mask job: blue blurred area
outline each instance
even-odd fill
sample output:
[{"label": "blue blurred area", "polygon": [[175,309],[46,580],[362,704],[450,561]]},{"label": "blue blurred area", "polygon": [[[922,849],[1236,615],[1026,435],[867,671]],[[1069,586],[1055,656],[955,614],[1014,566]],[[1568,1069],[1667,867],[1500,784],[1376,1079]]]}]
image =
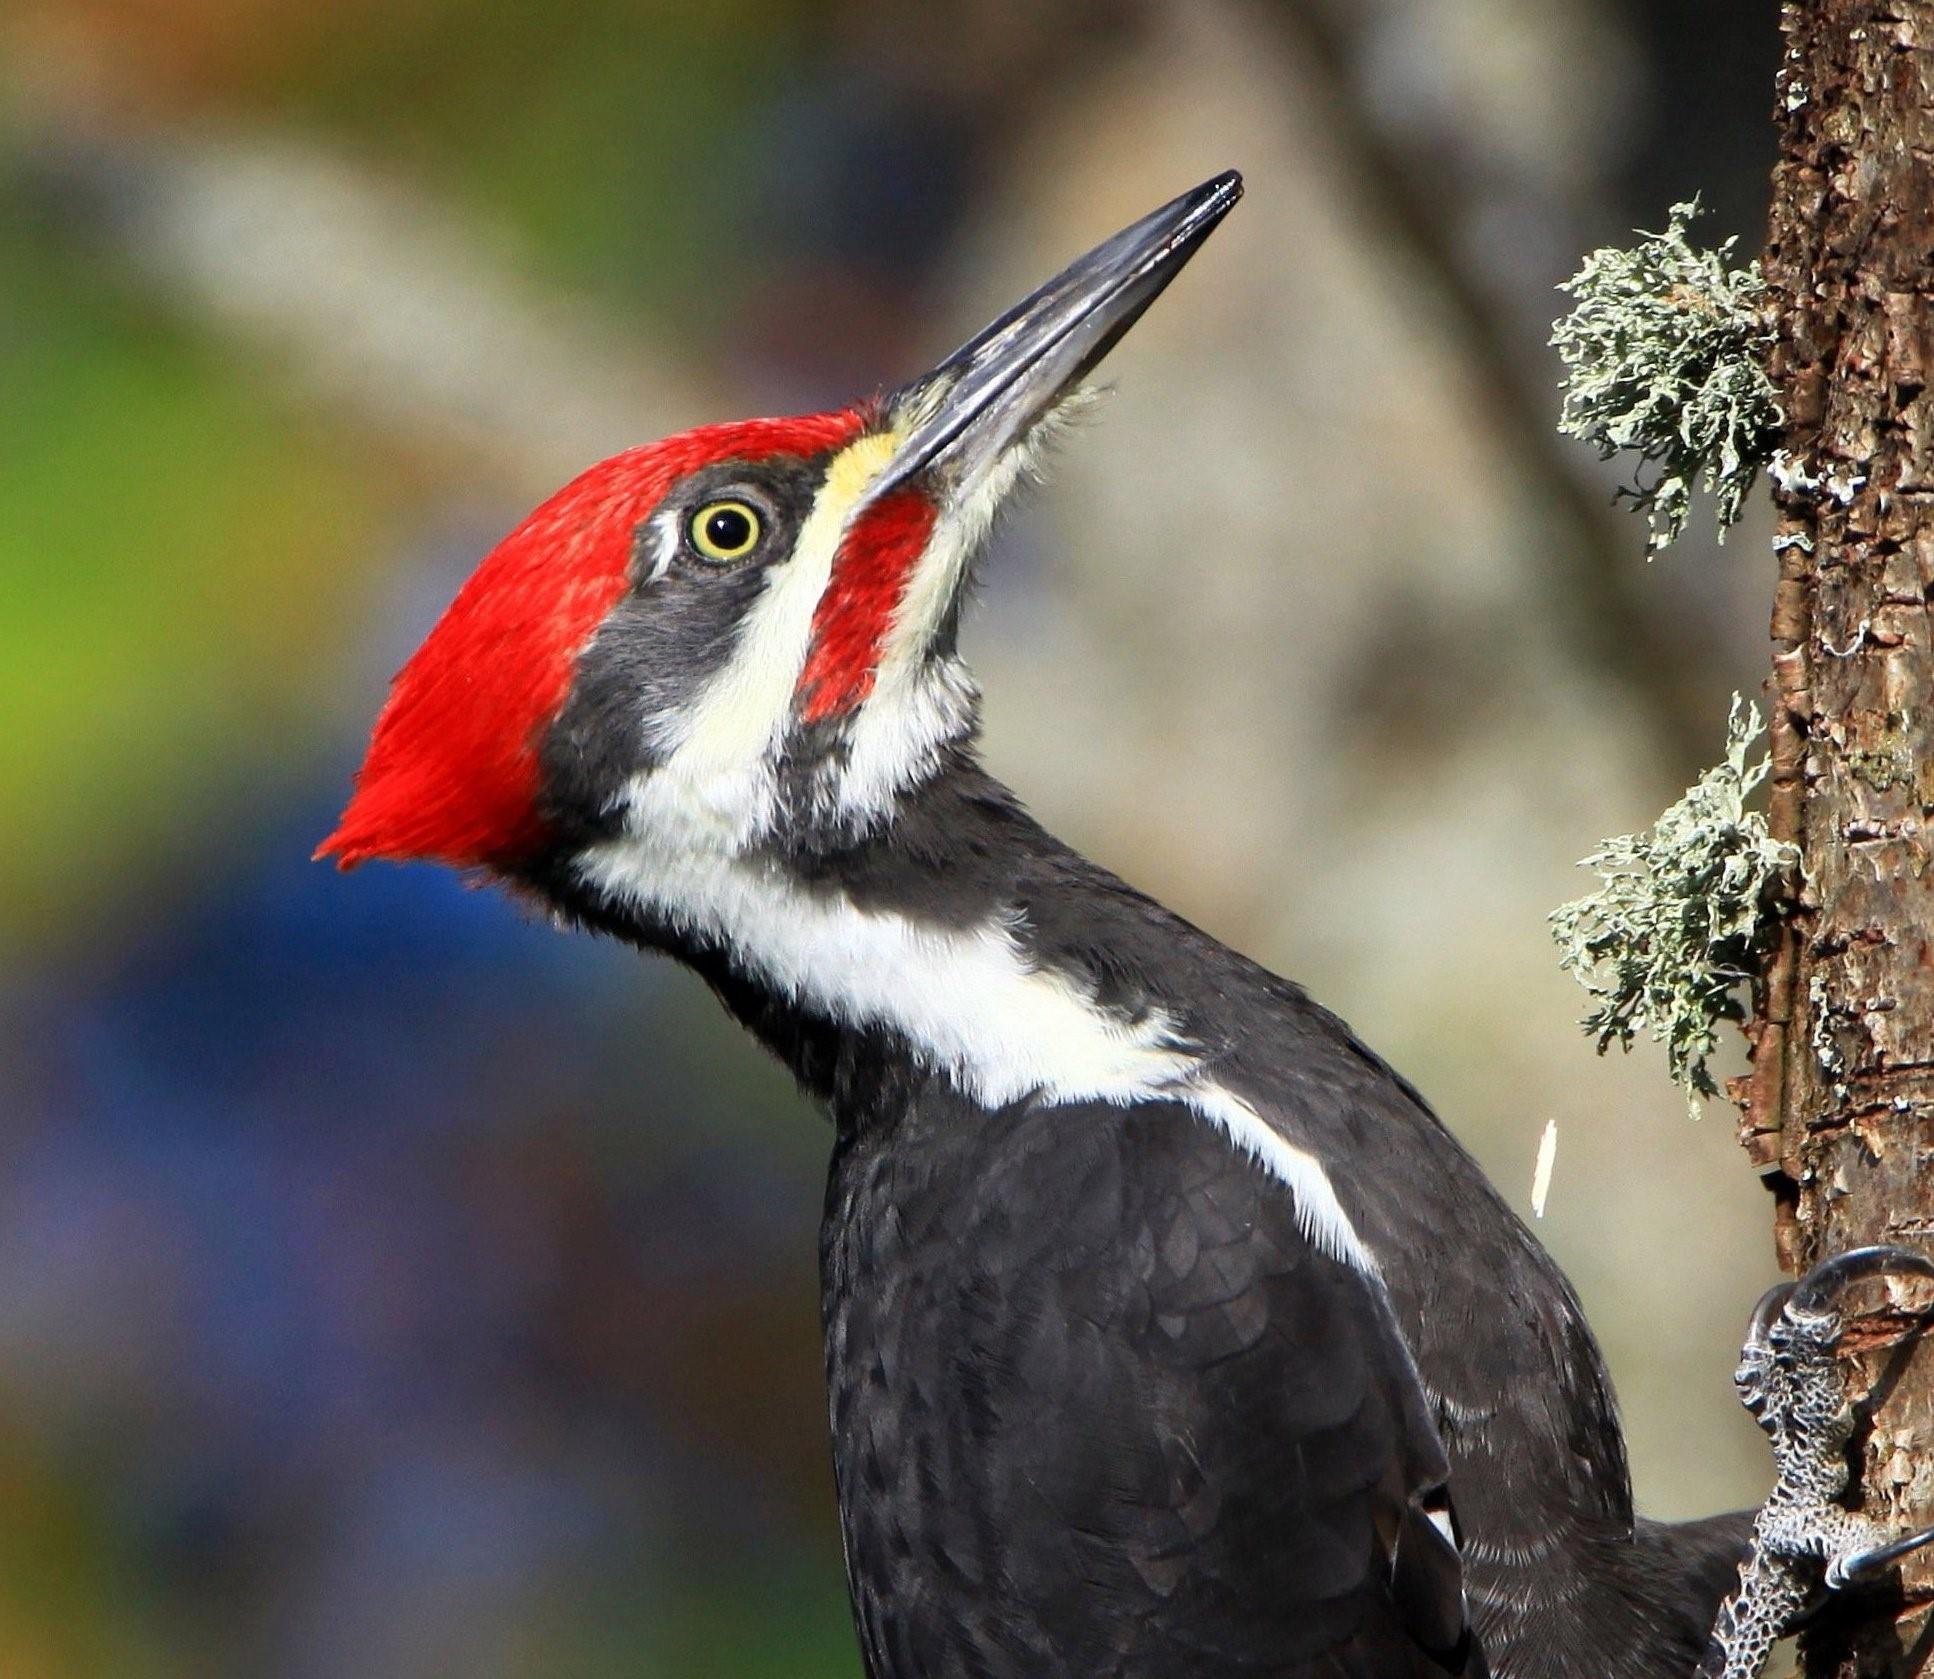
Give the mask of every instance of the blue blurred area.
[{"label": "blue blurred area", "polygon": [[[351,881],[306,860],[347,768],[339,763],[254,831],[231,834],[208,891],[168,906],[121,947],[39,971],[35,987],[9,992],[2,1025],[12,1104],[0,1189],[0,1368],[31,1391],[44,1446],[93,1485],[130,1565],[176,1583],[190,1600],[256,1574],[266,1551],[310,1559],[294,1590],[315,1600],[277,1621],[273,1671],[390,1671],[361,1641],[400,1621],[501,1615],[588,1556],[648,1546],[665,1503],[692,1499],[686,1526],[727,1552],[800,1513],[771,1495],[771,1459],[725,1451],[696,1393],[690,1341],[725,1323],[738,1335],[783,1311],[799,1410],[817,1411],[811,1382],[810,1183],[691,1125],[692,1084],[640,1082],[668,972],[598,940],[568,939],[440,870],[368,868]],[[778,1246],[795,1270],[785,1287],[766,1280]]]}]

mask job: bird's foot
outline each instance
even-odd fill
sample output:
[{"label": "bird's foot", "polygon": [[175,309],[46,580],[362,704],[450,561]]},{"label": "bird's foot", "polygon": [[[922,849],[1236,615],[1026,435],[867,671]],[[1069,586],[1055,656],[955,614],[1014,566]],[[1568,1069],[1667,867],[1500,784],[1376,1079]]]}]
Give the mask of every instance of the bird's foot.
[{"label": "bird's foot", "polygon": [[1782,1284],[1764,1295],[1752,1317],[1735,1380],[1742,1402],[1772,1441],[1776,1485],[1757,1515],[1737,1590],[1723,1603],[1701,1673],[1704,1679],[1755,1679],[1775,1641],[1791,1629],[1822,1575],[1828,1590],[1847,1590],[1883,1576],[1903,1557],[1934,1542],[1934,1528],[1898,1537],[1840,1503],[1849,1478],[1846,1448],[1855,1420],[1838,1354],[1849,1317],[1845,1309],[1848,1291],[1862,1281],[1887,1277],[1934,1279],[1934,1262],[1899,1248],[1870,1246],[1824,1261],[1796,1283]]},{"label": "bird's foot", "polygon": [[1884,1576],[1898,1562],[1914,1552],[1934,1543],[1934,1525],[1894,1539],[1875,1544],[1830,1559],[1825,1572],[1825,1585],[1834,1590],[1856,1587]]}]

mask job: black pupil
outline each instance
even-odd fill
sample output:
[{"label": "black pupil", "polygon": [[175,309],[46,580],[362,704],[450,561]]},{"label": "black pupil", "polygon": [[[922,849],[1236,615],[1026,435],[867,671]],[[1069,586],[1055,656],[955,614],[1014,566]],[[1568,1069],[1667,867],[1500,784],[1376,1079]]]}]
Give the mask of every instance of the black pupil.
[{"label": "black pupil", "polygon": [[710,513],[705,520],[704,529],[707,538],[714,547],[725,552],[736,552],[750,545],[753,534],[752,521],[747,513],[737,508],[721,508]]}]

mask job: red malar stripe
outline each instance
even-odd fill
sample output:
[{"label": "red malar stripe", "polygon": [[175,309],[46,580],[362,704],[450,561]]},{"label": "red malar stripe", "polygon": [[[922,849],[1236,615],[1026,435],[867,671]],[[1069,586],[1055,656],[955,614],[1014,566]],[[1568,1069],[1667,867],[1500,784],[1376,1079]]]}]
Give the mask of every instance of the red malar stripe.
[{"label": "red malar stripe", "polygon": [[892,491],[863,512],[843,540],[828,586],[815,610],[812,649],[800,679],[803,719],[811,724],[836,716],[863,702],[872,692],[882,645],[907,582],[929,542],[935,523],[935,505],[916,489]]}]

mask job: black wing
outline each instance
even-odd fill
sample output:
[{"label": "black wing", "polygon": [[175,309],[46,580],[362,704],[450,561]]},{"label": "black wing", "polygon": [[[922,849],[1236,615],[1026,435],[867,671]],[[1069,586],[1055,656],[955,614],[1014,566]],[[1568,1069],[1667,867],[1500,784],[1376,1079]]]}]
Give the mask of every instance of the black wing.
[{"label": "black wing", "polygon": [[987,1113],[929,1089],[886,1138],[846,1140],[835,1166],[826,1236],[828,1348],[843,1522],[860,1633],[872,1679],[1269,1675],[1400,1679],[1482,1675],[1484,1663],[1467,1625],[1441,1446],[1380,1284],[1307,1243],[1286,1189],[1194,1112],[1177,1104],[1063,1106]]}]

